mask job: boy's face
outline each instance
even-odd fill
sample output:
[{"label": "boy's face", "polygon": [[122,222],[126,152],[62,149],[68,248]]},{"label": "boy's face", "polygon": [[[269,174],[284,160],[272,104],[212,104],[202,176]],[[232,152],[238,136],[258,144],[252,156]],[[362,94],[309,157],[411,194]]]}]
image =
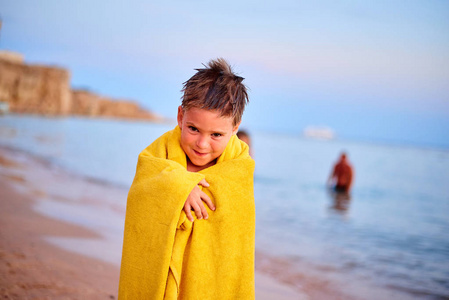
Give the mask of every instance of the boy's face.
[{"label": "boy's face", "polygon": [[181,146],[189,159],[188,164],[188,170],[199,171],[215,164],[215,160],[222,154],[233,134],[237,132],[239,124],[235,126],[233,124],[233,118],[220,116],[219,111],[193,108],[184,111],[180,105],[178,111],[178,124],[181,129]]}]

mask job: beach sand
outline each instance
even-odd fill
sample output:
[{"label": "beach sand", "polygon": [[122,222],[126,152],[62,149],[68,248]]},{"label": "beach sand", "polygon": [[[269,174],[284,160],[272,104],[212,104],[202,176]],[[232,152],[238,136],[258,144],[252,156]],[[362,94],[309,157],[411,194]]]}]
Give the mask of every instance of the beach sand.
[{"label": "beach sand", "polygon": [[[0,293],[1,299],[116,299],[119,269],[111,264],[63,250],[51,245],[41,238],[46,235],[94,238],[96,234],[81,227],[58,221],[39,215],[31,209],[32,200],[14,190],[6,180],[1,179],[0,186],[1,195],[0,208]],[[8,180],[21,180],[18,178],[12,179]]]},{"label": "beach sand", "polygon": [[[5,299],[117,299],[121,242],[117,236],[122,234],[122,223],[116,225],[117,230],[102,235],[101,226],[93,220],[101,219],[106,222],[114,219],[117,215],[124,216],[124,206],[115,205],[116,199],[96,201],[96,197],[126,197],[126,191],[68,173],[30,155],[0,146],[0,298]],[[256,299],[263,300],[274,299],[278,300],[303,299],[312,299],[304,293],[286,284],[281,283],[269,275],[256,271]],[[95,216],[95,208],[102,214]]]}]

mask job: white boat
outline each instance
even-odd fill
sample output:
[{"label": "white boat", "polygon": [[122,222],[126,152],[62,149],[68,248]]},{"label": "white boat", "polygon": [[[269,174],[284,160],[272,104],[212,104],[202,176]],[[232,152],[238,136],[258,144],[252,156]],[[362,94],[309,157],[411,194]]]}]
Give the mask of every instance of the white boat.
[{"label": "white boat", "polygon": [[331,128],[324,126],[307,126],[303,131],[303,136],[307,138],[321,139],[326,140],[330,140],[335,138],[335,132]]},{"label": "white boat", "polygon": [[0,115],[5,114],[7,114],[9,111],[9,103],[7,102],[0,101]]}]

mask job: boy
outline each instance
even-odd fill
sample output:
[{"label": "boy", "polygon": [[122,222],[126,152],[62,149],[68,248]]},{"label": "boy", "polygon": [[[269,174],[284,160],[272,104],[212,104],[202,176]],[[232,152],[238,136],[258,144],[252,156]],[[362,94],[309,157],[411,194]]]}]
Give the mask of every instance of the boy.
[{"label": "boy", "polygon": [[126,215],[119,292],[119,299],[254,299],[254,254],[255,212],[253,190],[254,161],[248,155],[248,146],[235,136],[248,98],[246,88],[242,83],[243,78],[235,75],[225,60],[218,59],[212,61],[184,83],[182,105],[178,108],[177,127],[158,138],[139,155],[135,178],[129,192]]}]

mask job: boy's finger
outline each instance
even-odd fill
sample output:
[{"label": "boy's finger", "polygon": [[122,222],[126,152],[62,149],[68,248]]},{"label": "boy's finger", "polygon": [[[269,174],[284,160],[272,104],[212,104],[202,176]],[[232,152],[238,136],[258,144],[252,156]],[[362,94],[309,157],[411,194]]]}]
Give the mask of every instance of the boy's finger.
[{"label": "boy's finger", "polygon": [[208,214],[206,209],[203,203],[200,203],[199,205],[201,210],[202,216],[203,214],[204,219],[208,219]]},{"label": "boy's finger", "polygon": [[188,204],[186,204],[184,208],[184,210],[186,214],[187,219],[192,222],[194,221],[194,219],[191,213],[191,206]]},{"label": "boy's finger", "polygon": [[208,182],[204,179],[202,179],[199,183],[199,185],[202,185],[204,187],[209,187],[210,186]]},{"label": "boy's finger", "polygon": [[201,198],[208,206],[211,210],[215,211],[215,207],[212,201],[208,195],[206,193],[202,192],[201,193]]},{"label": "boy's finger", "polygon": [[192,207],[195,212],[197,219],[201,220],[203,217],[203,215],[202,215],[200,206],[198,204],[194,203],[193,205],[192,203]]}]

